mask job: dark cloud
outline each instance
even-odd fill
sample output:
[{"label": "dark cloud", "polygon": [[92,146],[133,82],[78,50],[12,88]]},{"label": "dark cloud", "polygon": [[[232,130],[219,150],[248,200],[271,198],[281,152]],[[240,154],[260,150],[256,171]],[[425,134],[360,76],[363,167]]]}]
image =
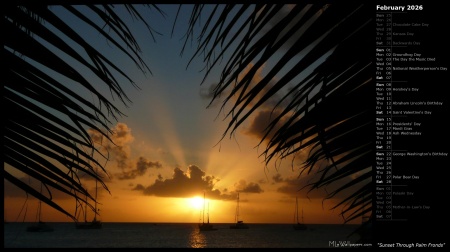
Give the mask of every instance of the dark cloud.
[{"label": "dark cloud", "polygon": [[[249,126],[244,132],[245,134],[256,137],[256,138],[261,139],[267,132],[267,128],[274,118],[275,118],[279,115],[276,111],[268,110],[260,110],[256,115],[251,122]],[[270,140],[274,133],[278,131],[281,126],[286,123],[286,119],[282,119],[278,121],[278,122],[266,138],[266,141]]]},{"label": "dark cloud", "polygon": [[283,177],[282,179],[281,174],[278,173],[272,177],[273,181],[276,183],[284,182],[283,181]]},{"label": "dark cloud", "polygon": [[130,156],[130,144],[134,141],[134,137],[131,133],[131,129],[124,123],[117,123],[117,125],[112,129],[111,142],[105,138],[97,131],[90,129],[88,131],[95,143],[101,146],[101,151],[105,153],[110,160],[114,160],[119,168],[126,170],[130,168],[130,164],[129,160]]},{"label": "dark cloud", "polygon": [[214,84],[211,84],[207,87],[202,86],[200,89],[200,97],[206,100],[211,100],[214,96],[214,90],[216,89],[217,85],[217,83],[212,83]]},{"label": "dark cloud", "polygon": [[[250,107],[256,105],[257,102],[262,101],[263,97],[268,93],[270,93],[270,95],[263,103],[259,105],[259,109],[268,109],[272,110],[276,107],[286,106],[285,105],[287,101],[281,101],[282,94],[284,96],[283,90],[278,90],[274,93],[273,87],[277,82],[276,78],[273,78],[266,83],[258,93],[254,93],[255,97],[252,98],[246,106]],[[252,74],[250,82],[244,87],[238,90],[234,90],[239,93],[232,98],[236,99],[240,96],[240,92],[243,91],[246,95],[250,92],[254,92],[255,86],[262,81],[266,77],[263,72],[266,64],[264,64],[258,68],[255,72],[250,72],[253,70],[254,64],[250,63],[239,73],[238,77],[238,81],[241,81],[248,73]]]},{"label": "dark cloud", "polygon": [[221,180],[214,176],[208,175],[205,172],[195,165],[190,165],[184,173],[179,167],[175,168],[173,173],[172,178],[165,179],[159,174],[154,183],[146,187],[140,184],[136,185],[132,190],[142,191],[146,195],[151,195],[161,197],[176,197],[185,198],[202,195],[204,191],[209,199],[234,200],[236,197],[237,192],[254,193],[262,193],[263,191],[259,185],[253,182],[247,183],[244,179],[235,184],[235,190],[231,191],[226,188],[222,190],[215,189],[215,184]]},{"label": "dark cloud", "polygon": [[[121,171],[121,172],[111,175],[109,179],[116,178],[120,180],[131,180],[141,176],[144,176],[149,168],[161,168],[162,164],[158,161],[149,161],[144,157],[140,157],[133,166],[133,160],[130,158],[131,154],[131,144],[134,140],[134,136],[132,135],[131,130],[125,123],[118,123],[115,127],[111,129],[113,133],[111,137],[112,142],[108,141],[97,131],[90,129],[89,133],[95,143],[101,146],[101,150],[111,161],[115,162],[117,166]],[[80,173],[80,178],[89,179],[93,179],[86,175],[87,174]]]},{"label": "dark cloud", "polygon": [[205,191],[208,195],[209,198],[220,197],[220,191],[213,189],[215,184],[220,180],[212,176],[206,176],[205,172],[195,165],[190,165],[185,173],[178,167],[174,169],[172,178],[164,179],[160,175],[152,185],[145,187],[141,185],[136,186],[133,190],[142,190],[145,195],[152,195],[162,197],[192,197],[201,194]]},{"label": "dark cloud", "polygon": [[215,98],[214,101],[212,100],[214,97],[215,89],[216,89],[218,85],[217,83],[212,83],[214,84],[211,84],[207,87],[202,86],[200,89],[200,93],[199,94],[201,98],[210,102],[208,105],[209,108],[215,107],[220,103],[222,103],[221,97],[225,97],[227,96],[227,92],[225,91],[221,93],[221,95]]},{"label": "dark cloud", "polygon": [[234,185],[237,192],[250,193],[260,193],[264,192],[258,184],[252,182],[248,183],[244,180],[240,180],[239,182]]},{"label": "dark cloud", "polygon": [[125,171],[121,173],[117,173],[116,175],[119,180],[127,180],[134,179],[137,177],[145,175],[145,174],[149,168],[161,168],[162,164],[158,161],[155,162],[149,161],[145,158],[144,157],[140,157],[136,163],[136,168],[131,170]]},{"label": "dark cloud", "polygon": [[264,184],[268,183],[268,179],[259,179],[258,182],[260,184]]},{"label": "dark cloud", "polygon": [[145,187],[143,185],[139,184],[138,184],[131,190],[141,191],[145,190]]}]

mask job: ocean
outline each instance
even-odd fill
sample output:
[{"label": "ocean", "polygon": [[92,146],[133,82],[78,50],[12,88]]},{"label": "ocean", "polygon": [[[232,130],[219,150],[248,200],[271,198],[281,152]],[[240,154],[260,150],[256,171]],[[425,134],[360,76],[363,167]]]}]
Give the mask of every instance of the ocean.
[{"label": "ocean", "polygon": [[4,223],[4,248],[318,248],[360,246],[370,246],[370,244],[358,244],[358,235],[347,236],[359,226],[357,225],[348,225],[308,224],[308,230],[294,230],[291,224],[256,224],[248,223],[250,229],[229,229],[230,224],[213,224],[217,231],[199,231],[196,223],[104,223],[102,229],[76,229],[74,223],[47,223],[55,230],[51,232],[27,232],[26,229],[31,223]]}]

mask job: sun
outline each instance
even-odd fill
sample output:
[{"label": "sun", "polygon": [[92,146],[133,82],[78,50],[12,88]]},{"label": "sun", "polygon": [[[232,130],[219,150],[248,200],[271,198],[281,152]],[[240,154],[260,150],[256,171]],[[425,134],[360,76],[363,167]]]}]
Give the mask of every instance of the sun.
[{"label": "sun", "polygon": [[197,197],[190,198],[189,202],[191,207],[195,209],[198,209],[199,210],[203,208],[203,198],[202,198],[198,196],[195,196]]}]

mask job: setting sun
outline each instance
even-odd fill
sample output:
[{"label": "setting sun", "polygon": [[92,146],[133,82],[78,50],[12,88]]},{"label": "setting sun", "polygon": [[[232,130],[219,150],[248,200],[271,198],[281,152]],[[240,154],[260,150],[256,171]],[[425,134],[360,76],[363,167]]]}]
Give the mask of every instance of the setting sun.
[{"label": "setting sun", "polygon": [[198,196],[197,196],[195,197],[194,197],[189,200],[190,204],[191,207],[195,209],[200,209],[198,210],[202,209],[203,205],[203,198],[202,198]]}]

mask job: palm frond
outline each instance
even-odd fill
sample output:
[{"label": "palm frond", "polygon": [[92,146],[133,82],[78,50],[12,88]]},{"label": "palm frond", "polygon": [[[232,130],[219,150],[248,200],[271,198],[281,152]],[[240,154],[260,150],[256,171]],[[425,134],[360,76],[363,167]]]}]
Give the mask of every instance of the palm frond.
[{"label": "palm frond", "polygon": [[[140,47],[120,13],[114,6],[106,5],[99,6],[95,5],[77,6],[68,5],[50,6],[42,4],[20,5],[9,4],[5,6],[3,23],[4,35],[3,59],[8,63],[5,67],[3,94],[3,105],[10,111],[6,115],[3,140],[4,144],[4,178],[31,195],[75,220],[75,216],[59,206],[51,197],[53,189],[73,197],[78,202],[86,202],[87,197],[95,201],[81,182],[78,172],[82,172],[101,183],[105,190],[110,191],[103,179],[107,172],[101,158],[107,161],[108,157],[99,151],[88,131],[93,128],[111,142],[111,117],[115,120],[124,115],[118,105],[127,105],[130,101],[123,87],[123,80],[128,81],[134,88],[139,88],[121,67],[89,42],[89,38],[74,29],[73,24],[57,15],[54,8],[63,9],[103,37],[118,53],[122,53],[144,73],[150,70],[140,55]],[[45,195],[23,182],[19,177],[24,175],[40,181],[49,193]],[[142,21],[148,28],[152,36],[155,31],[149,26],[136,8],[131,5],[122,5],[132,17]],[[80,89],[96,98],[90,101],[80,94]],[[101,81],[93,81],[86,76],[89,71]],[[100,89],[110,90],[110,97]],[[84,8],[90,10],[90,15],[85,14]],[[119,98],[120,104],[114,102],[115,97]],[[159,13],[163,14],[160,9],[156,8]],[[73,49],[77,47],[85,51]]]},{"label": "palm frond", "polygon": [[[295,156],[298,151],[309,149],[309,156],[303,163],[301,172],[313,173],[317,175],[317,180],[305,186],[311,190],[322,187],[335,186],[327,197],[334,197],[346,191],[350,196],[342,200],[336,207],[343,205],[346,222],[352,220],[371,210],[371,203],[367,199],[372,194],[368,189],[371,184],[371,140],[371,104],[366,97],[370,97],[372,82],[371,74],[372,56],[366,45],[371,33],[371,17],[366,14],[368,6],[359,4],[337,4],[299,4],[288,8],[284,5],[273,4],[269,5],[222,5],[220,10],[214,10],[203,27],[213,27],[207,30],[202,30],[198,38],[198,47],[192,58],[202,55],[206,71],[205,78],[228,52],[230,56],[224,60],[225,64],[211,103],[225,94],[220,113],[224,111],[227,104],[232,104],[225,114],[229,122],[221,140],[227,135],[232,135],[259,110],[268,108],[269,100],[281,95],[276,104],[272,106],[272,117],[259,144],[267,143],[263,154],[267,166],[273,159],[282,159]],[[198,17],[203,6],[199,5],[194,8],[185,42],[195,37],[193,26],[198,25]],[[256,82],[256,75],[265,64],[270,64],[269,70]]]}]

